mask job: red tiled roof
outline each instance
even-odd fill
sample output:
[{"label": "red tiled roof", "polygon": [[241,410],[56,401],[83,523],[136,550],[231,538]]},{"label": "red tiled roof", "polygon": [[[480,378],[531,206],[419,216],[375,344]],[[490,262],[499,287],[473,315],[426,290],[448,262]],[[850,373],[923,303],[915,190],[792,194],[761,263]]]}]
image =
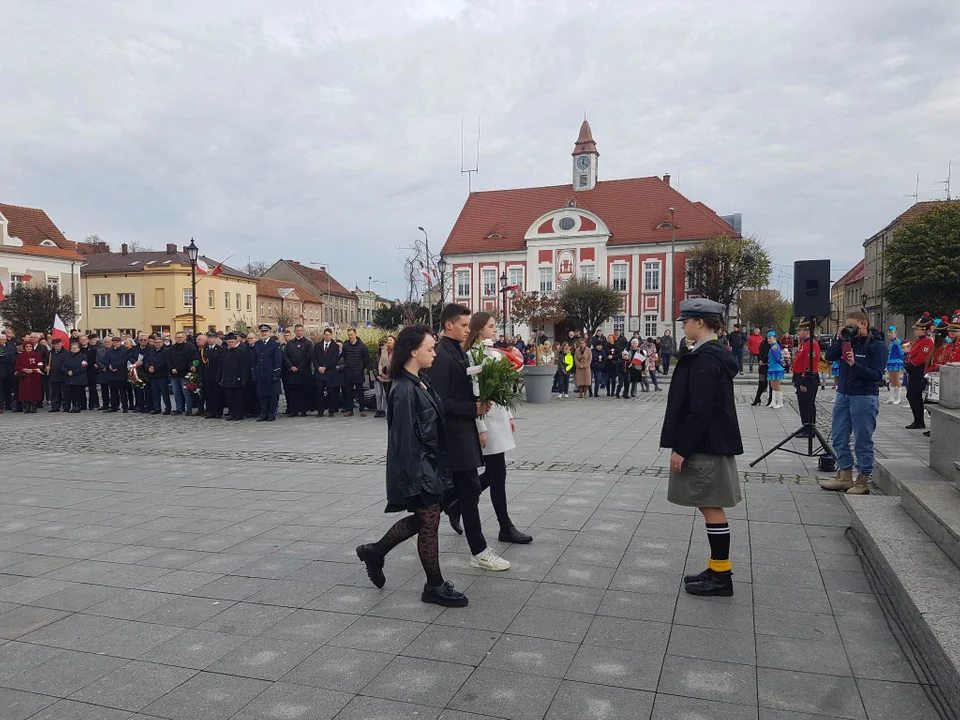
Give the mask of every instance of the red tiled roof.
[{"label": "red tiled roof", "polygon": [[323,269],[317,269],[305,266],[296,261],[288,260],[282,260],[286,263],[319,291],[326,293],[329,286],[329,294],[356,299],[356,296],[337,281]]},{"label": "red tiled roof", "polygon": [[[25,207],[0,203],[0,214],[8,220],[7,234],[22,241],[24,247],[3,246],[3,250],[28,254],[79,260],[84,259],[77,253],[76,244],[66,238],[42,209]],[[45,240],[55,243],[56,248],[40,244]]]},{"label": "red tiled roof", "polygon": [[861,279],[864,275],[865,259],[861,259],[858,263],[849,270],[838,280],[834,283],[833,287],[842,286],[853,283]]},{"label": "red tiled roof", "polygon": [[[594,213],[606,223],[611,233],[607,246],[631,245],[671,240],[671,229],[656,229],[660,224],[670,220],[669,207],[675,208],[676,237],[677,241],[706,239],[724,235],[737,235],[732,227],[704,204],[692,202],[668,185],[659,176],[598,182],[593,190],[577,192],[569,184],[532,188],[476,192],[470,194],[442,250],[442,254],[508,251],[525,249],[524,235],[535,220],[547,212],[563,208],[572,201],[579,207]],[[494,233],[500,234],[499,238],[487,237]]]},{"label": "red tiled roof", "polygon": [[[190,260],[186,253],[179,251],[169,253],[165,251],[147,251],[122,253],[102,252],[82,257],[84,264],[81,269],[81,274],[85,276],[98,274],[143,272],[146,266],[154,267],[174,264],[190,269]],[[253,280],[258,278],[225,265],[220,272],[221,276]],[[212,272],[220,263],[208,257],[200,256]]]},{"label": "red tiled roof", "polygon": [[261,277],[258,282],[257,287],[257,292],[258,296],[262,296],[281,299],[279,289],[293,287],[300,299],[305,302],[314,303],[320,303],[321,300],[302,287],[293,283]]},{"label": "red tiled roof", "polygon": [[936,200],[932,201],[923,201],[917,202],[895,218],[887,225],[870,238],[864,241],[864,246],[874,238],[903,221],[908,220],[934,209],[941,207],[960,205],[960,200]]}]

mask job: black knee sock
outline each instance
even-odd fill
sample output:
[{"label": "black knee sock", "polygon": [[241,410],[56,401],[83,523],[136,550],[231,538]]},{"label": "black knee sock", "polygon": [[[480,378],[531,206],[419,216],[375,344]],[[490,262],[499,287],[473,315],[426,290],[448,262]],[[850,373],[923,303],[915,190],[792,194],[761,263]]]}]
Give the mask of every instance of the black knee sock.
[{"label": "black knee sock", "polygon": [[711,556],[708,564],[708,568],[716,572],[731,572],[731,564],[729,559],[730,537],[730,531],[728,523],[724,522],[719,524],[706,523],[706,530],[711,551]]}]

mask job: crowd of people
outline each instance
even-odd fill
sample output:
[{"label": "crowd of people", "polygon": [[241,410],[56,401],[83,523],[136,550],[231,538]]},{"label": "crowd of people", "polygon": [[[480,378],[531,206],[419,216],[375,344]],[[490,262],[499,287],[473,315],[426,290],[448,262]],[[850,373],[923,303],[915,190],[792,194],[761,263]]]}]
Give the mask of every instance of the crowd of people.
[{"label": "crowd of people", "polygon": [[[0,336],[0,412],[9,411],[30,414],[39,411],[77,413],[87,411],[159,414],[213,419],[275,421],[281,393],[286,394],[286,415],[304,417],[309,413],[352,416],[357,405],[361,416],[366,416],[366,386],[370,355],[366,345],[351,328],[345,339],[337,340],[329,327],[315,343],[305,337],[302,324],[278,335],[265,323],[256,334],[212,332],[197,336],[187,332],[102,338],[73,330],[68,340],[36,332],[17,337],[9,327]],[[394,336],[387,336],[379,351],[376,364],[376,417],[384,417]]]}]

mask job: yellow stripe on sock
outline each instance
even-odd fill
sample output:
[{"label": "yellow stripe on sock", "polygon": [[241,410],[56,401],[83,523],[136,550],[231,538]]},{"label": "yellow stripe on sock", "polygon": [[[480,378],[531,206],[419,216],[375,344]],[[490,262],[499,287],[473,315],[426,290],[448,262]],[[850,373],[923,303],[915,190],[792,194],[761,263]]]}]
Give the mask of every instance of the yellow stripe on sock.
[{"label": "yellow stripe on sock", "polygon": [[732,572],[732,565],[730,560],[715,560],[711,558],[708,562],[708,569],[709,569],[715,572]]}]

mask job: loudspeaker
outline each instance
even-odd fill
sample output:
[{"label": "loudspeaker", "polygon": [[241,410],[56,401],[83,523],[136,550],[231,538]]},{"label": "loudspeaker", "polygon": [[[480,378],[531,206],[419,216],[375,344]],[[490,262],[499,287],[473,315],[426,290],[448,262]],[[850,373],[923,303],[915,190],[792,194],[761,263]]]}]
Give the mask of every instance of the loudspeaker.
[{"label": "loudspeaker", "polygon": [[810,260],[806,261],[794,261],[794,315],[799,317],[814,316],[819,318],[830,317],[831,311],[830,260]]}]

